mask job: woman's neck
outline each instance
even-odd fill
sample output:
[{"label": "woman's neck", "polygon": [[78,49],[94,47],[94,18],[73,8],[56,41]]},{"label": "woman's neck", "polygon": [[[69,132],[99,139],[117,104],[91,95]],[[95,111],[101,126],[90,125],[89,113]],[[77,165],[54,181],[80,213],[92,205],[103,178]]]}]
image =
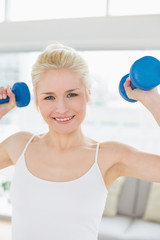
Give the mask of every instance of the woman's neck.
[{"label": "woman's neck", "polygon": [[87,140],[87,139],[83,134],[80,128],[75,131],[70,133],[61,134],[61,133],[54,132],[50,130],[45,136],[45,139],[47,143],[47,145],[53,146],[60,150],[66,150],[80,146],[84,145],[84,144]]}]

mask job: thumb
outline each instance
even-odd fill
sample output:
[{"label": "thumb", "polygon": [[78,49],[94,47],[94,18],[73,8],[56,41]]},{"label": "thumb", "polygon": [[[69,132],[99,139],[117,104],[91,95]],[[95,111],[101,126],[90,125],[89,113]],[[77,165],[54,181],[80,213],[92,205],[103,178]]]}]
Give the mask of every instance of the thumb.
[{"label": "thumb", "polygon": [[16,106],[16,102],[15,95],[11,90],[11,88],[9,85],[7,88],[7,94],[9,98],[9,102],[13,108],[14,107]]},{"label": "thumb", "polygon": [[125,81],[124,86],[127,96],[131,99],[137,100],[138,89],[132,89],[131,86],[131,81],[129,77],[126,79],[126,83]]}]

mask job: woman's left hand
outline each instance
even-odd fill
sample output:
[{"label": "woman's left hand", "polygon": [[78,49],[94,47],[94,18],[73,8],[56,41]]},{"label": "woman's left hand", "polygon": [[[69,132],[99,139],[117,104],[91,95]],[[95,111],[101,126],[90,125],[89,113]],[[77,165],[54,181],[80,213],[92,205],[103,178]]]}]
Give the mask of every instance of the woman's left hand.
[{"label": "woman's left hand", "polygon": [[133,99],[139,101],[143,104],[146,105],[147,101],[150,102],[150,98],[151,98],[156,95],[158,96],[159,95],[157,89],[158,88],[154,88],[151,90],[146,91],[138,89],[139,88],[133,89],[131,87],[131,81],[129,77],[126,80],[125,84],[124,82],[124,86],[127,96],[131,99]]},{"label": "woman's left hand", "polygon": [[153,88],[152,90],[146,91],[141,90],[137,88],[136,89],[132,89],[130,83],[131,85],[131,81],[130,78],[127,78],[125,84],[124,82],[124,86],[127,96],[131,99],[133,99],[141,102],[151,113],[157,122],[160,127],[160,94],[158,92],[157,88]]}]

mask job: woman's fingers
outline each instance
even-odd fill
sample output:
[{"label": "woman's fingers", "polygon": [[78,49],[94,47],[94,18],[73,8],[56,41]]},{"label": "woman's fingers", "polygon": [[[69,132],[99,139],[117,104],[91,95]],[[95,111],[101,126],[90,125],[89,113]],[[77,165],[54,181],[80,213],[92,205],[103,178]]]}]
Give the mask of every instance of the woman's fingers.
[{"label": "woman's fingers", "polygon": [[129,77],[128,77],[125,82],[124,85],[124,86],[127,96],[131,99],[138,100],[134,98],[137,97],[135,95],[135,89],[134,91],[131,87],[131,81]]},{"label": "woman's fingers", "polygon": [[12,107],[16,106],[16,101],[14,93],[11,91],[11,87],[9,86],[7,86],[7,89],[6,89],[8,97],[9,97],[9,102],[12,106]]},{"label": "woman's fingers", "polygon": [[3,87],[0,87],[0,99],[6,99],[7,97],[7,89]]},{"label": "woman's fingers", "polygon": [[14,93],[12,91],[10,86],[7,86],[7,88],[4,88],[3,86],[1,87],[0,88],[0,100],[3,99],[7,99],[5,98],[9,97],[9,100],[8,105],[10,105],[12,109],[16,104],[16,102]]}]

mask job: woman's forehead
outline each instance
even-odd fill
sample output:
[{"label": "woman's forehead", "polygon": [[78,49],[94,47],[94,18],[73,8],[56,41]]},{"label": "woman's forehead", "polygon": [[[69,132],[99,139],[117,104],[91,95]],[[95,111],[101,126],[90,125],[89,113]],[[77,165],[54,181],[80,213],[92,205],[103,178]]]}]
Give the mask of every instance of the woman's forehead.
[{"label": "woman's forehead", "polygon": [[59,88],[64,90],[65,91],[72,89],[74,89],[79,88],[79,89],[83,88],[83,85],[81,80],[78,76],[78,75],[73,72],[69,71],[63,71],[51,70],[46,72],[41,76],[41,77],[39,81],[38,86],[39,89],[43,88],[47,90],[52,89],[59,89]]}]

